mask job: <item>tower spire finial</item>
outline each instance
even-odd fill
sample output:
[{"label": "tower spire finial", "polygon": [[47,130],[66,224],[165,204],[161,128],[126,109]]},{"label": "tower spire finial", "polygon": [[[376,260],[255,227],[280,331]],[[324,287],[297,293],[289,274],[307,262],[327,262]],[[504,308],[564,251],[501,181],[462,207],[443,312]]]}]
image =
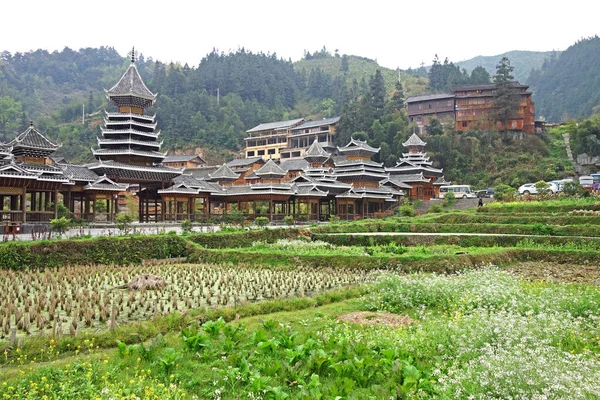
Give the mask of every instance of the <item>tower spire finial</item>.
[{"label": "tower spire finial", "polygon": [[134,46],[132,47],[131,56],[131,63],[135,63],[135,53]]}]

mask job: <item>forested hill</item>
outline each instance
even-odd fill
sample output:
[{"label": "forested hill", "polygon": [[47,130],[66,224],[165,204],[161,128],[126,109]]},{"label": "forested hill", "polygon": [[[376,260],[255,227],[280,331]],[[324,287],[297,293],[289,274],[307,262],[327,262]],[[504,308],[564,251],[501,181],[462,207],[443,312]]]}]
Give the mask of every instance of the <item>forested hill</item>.
[{"label": "forested hill", "polygon": [[460,68],[464,68],[469,73],[478,66],[485,68],[492,77],[495,73],[497,64],[503,57],[507,57],[510,61],[512,67],[514,67],[513,75],[516,80],[523,83],[526,82],[532,69],[539,69],[543,65],[545,61],[560,54],[560,51],[543,52],[531,51],[512,51],[493,56],[478,56],[471,59],[454,63]]},{"label": "forested hill", "polygon": [[539,69],[532,71],[528,81],[534,93],[534,100],[536,104],[536,115],[544,118],[548,121],[563,121],[569,118],[576,118],[588,117],[592,114],[594,107],[600,105],[600,48],[600,39],[598,36],[581,40],[567,49],[557,57],[552,58]]},{"label": "forested hill", "polygon": [[[165,150],[176,151],[210,150],[217,160],[230,157],[242,147],[246,130],[262,122],[301,117],[314,119],[340,115],[345,104],[368,91],[369,81],[378,69],[385,76],[386,96],[391,96],[399,76],[408,86],[407,95],[424,93],[427,83],[426,78],[411,76],[403,72],[382,69],[375,61],[353,56],[333,55],[323,49],[294,64],[273,54],[253,53],[241,49],[233,53],[221,53],[215,50],[202,59],[198,66],[166,64],[138,53],[136,64],[149,89],[159,94],[155,109],[147,111],[156,114],[165,142]],[[103,90],[115,84],[130,61],[109,46],[96,49],[89,48],[75,51],[68,48],[51,53],[43,50],[13,54],[3,52],[0,61],[0,140],[9,140],[25,129],[30,118],[52,139],[62,143],[61,154],[74,162],[91,161],[90,146],[95,146],[104,109],[112,107],[106,101]],[[81,125],[83,107],[85,107],[86,123]]]}]

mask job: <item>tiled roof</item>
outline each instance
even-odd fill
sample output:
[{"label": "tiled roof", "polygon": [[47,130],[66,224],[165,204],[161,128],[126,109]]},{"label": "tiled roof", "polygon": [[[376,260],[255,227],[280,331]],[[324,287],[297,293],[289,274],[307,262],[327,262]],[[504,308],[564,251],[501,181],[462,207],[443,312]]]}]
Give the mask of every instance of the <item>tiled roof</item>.
[{"label": "tiled roof", "polygon": [[302,159],[296,159],[292,160],[280,161],[280,167],[285,171],[298,171],[303,170],[309,166],[309,164],[306,160]]},{"label": "tiled roof", "polygon": [[106,177],[107,176],[103,176],[92,182],[84,186],[84,190],[94,190],[109,191],[113,191],[118,192],[127,190],[128,186],[127,184],[120,184],[113,181]]},{"label": "tiled roof", "polygon": [[[478,90],[492,90],[496,89],[496,85],[493,83],[486,84],[480,84],[460,85],[454,86],[451,88],[453,92],[469,91]],[[523,84],[521,84],[517,81],[513,81],[509,86],[516,88],[522,88],[526,89],[530,86]]]},{"label": "tiled roof", "polygon": [[199,179],[208,179],[210,178],[210,174],[216,171],[219,167],[220,166],[206,166],[204,167],[185,168],[185,173],[187,174],[191,174],[194,178]]},{"label": "tiled roof", "polygon": [[59,148],[60,146],[54,143],[49,140],[36,129],[31,122],[27,130],[19,135],[7,144],[13,148],[20,147],[26,147],[36,149],[50,150],[53,151]]},{"label": "tiled roof", "polygon": [[391,184],[399,188],[404,189],[412,189],[412,186],[400,180],[396,179],[398,177],[392,176],[389,177],[389,178],[381,182],[381,185],[386,185]]},{"label": "tiled roof", "polygon": [[342,147],[338,147],[338,151],[345,153],[345,152],[352,153],[356,152],[371,153],[375,154],[379,152],[380,148],[375,148],[367,144],[367,142],[361,141],[356,139],[352,139],[346,146]]},{"label": "tiled roof", "polygon": [[277,176],[283,176],[287,173],[271,159],[269,159],[264,166],[263,166],[259,169],[255,171],[256,175],[260,177]]},{"label": "tiled roof", "polygon": [[438,177],[436,181],[432,184],[438,186],[444,185],[448,185],[451,184],[451,181],[446,181],[444,176],[440,176],[442,177]]},{"label": "tiled roof", "polygon": [[302,118],[290,120],[283,121],[279,121],[259,124],[259,125],[246,131],[248,133],[259,132],[257,131],[274,130],[287,129],[293,127],[298,124],[305,120]]},{"label": "tiled roof", "polygon": [[404,147],[415,146],[425,146],[427,143],[421,140],[417,134],[413,133],[407,141],[402,144]]},{"label": "tiled roof", "polygon": [[223,180],[225,179],[230,180],[234,180],[236,179],[241,175],[232,171],[231,168],[225,164],[224,164],[211,174],[209,175],[210,179],[215,180]]},{"label": "tiled roof", "polygon": [[323,162],[330,157],[330,153],[324,150],[316,138],[313,142],[303,155],[304,159],[311,161],[317,162],[321,161]]},{"label": "tiled roof", "polygon": [[406,174],[390,176],[389,179],[393,179],[394,182],[403,182],[407,183],[418,182],[430,182],[430,179],[424,177],[422,173],[418,173],[420,174]]},{"label": "tiled roof", "polygon": [[166,156],[162,163],[175,162],[186,162],[192,160],[196,158],[199,158],[201,162],[205,162],[204,161],[199,155],[195,154],[190,154],[192,155],[174,155]]},{"label": "tiled roof", "polygon": [[104,148],[99,149],[92,149],[93,155],[97,157],[115,155],[133,155],[152,158],[155,159],[162,159],[166,158],[164,154],[156,151],[149,151],[139,150],[128,148],[118,149]]},{"label": "tiled roof", "polygon": [[312,120],[306,121],[299,125],[295,127],[294,126],[294,130],[299,129],[305,129],[315,127],[335,124],[335,123],[339,122],[340,118],[339,116],[337,117],[330,118],[318,120]]},{"label": "tiled roof", "polygon": [[156,99],[156,95],[149,90],[144,83],[133,61],[118,82],[112,88],[107,91],[108,97],[123,96],[132,96],[142,98],[152,102]]},{"label": "tiled roof", "polygon": [[64,164],[60,166],[64,172],[64,175],[68,178],[75,181],[82,181],[93,182],[99,179],[99,175],[85,166],[81,165]]},{"label": "tiled roof", "polygon": [[264,160],[260,157],[253,157],[249,158],[233,159],[226,164],[230,167],[244,167],[253,164],[257,162],[264,162]]},{"label": "tiled roof", "polygon": [[455,96],[454,94],[450,93],[439,93],[437,94],[432,94],[417,96],[413,96],[409,97],[406,99],[406,103],[411,103],[416,102],[433,100],[450,98],[454,98]]}]

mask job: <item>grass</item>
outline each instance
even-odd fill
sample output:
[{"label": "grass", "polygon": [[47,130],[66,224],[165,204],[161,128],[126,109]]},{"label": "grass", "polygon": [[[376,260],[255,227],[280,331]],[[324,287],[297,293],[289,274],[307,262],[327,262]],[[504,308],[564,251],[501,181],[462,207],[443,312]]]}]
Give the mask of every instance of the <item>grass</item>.
[{"label": "grass", "polygon": [[[536,397],[584,399],[594,397],[600,389],[600,374],[596,367],[600,350],[600,332],[594,316],[600,311],[600,288],[593,286],[526,281],[493,268],[449,276],[418,274],[390,277],[369,288],[366,297],[298,310],[278,312],[263,316],[242,317],[230,323],[192,319],[184,326],[153,338],[109,350],[97,349],[95,341],[89,341],[83,355],[43,364],[25,362],[2,370],[11,372],[0,387],[0,395],[20,393],[21,397],[38,398],[52,393],[59,398],[128,398],[132,395],[142,398],[289,398],[312,399],[341,397],[351,399],[403,397],[410,398],[466,398],[468,394],[481,398]],[[369,327],[337,322],[336,317],[356,310],[384,310],[409,315],[416,323],[403,328],[392,328],[382,325]]]}]

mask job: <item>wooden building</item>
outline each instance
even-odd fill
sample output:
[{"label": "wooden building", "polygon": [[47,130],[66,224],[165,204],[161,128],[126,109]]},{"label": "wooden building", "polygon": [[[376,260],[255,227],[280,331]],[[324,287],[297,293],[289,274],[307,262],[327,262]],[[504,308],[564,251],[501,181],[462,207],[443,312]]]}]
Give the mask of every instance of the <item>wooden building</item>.
[{"label": "wooden building", "polygon": [[246,131],[248,136],[245,140],[245,156],[249,158],[258,156],[266,160],[270,158],[279,159],[281,155],[281,150],[288,147],[288,137],[292,135],[292,130],[305,121],[302,118],[292,120],[263,123]]},{"label": "wooden building", "polygon": [[517,131],[531,134],[535,132],[535,107],[531,97],[532,93],[528,91],[528,85],[524,85],[514,82],[511,86],[515,93],[514,94],[518,99],[518,107],[516,111],[507,121],[508,126],[504,127],[504,121],[498,120],[495,115],[496,109],[494,105],[496,88],[495,84],[463,85],[453,87],[452,90],[455,95],[456,131],[465,131],[473,129],[491,129]]},{"label": "wooden building", "polygon": [[163,160],[161,164],[164,166],[176,168],[195,168],[202,167],[207,165],[200,155],[194,154],[189,155],[176,155],[166,156]]},{"label": "wooden building", "polygon": [[105,93],[107,97],[117,107],[118,112],[106,113],[105,125],[102,129],[102,137],[98,139],[99,149],[91,149],[98,162],[87,167],[98,175],[105,176],[114,182],[133,186],[137,189],[139,222],[157,222],[161,220],[163,202],[158,191],[170,185],[173,179],[182,174],[183,170],[161,165],[167,154],[159,152],[162,142],[157,142],[160,132],[156,130],[155,116],[145,115],[144,110],[154,104],[156,97],[146,86],[140,76],[135,64],[134,52],[132,51],[131,63],[119,81]]},{"label": "wooden building", "polygon": [[[496,110],[494,103],[496,95],[496,84],[478,84],[476,85],[464,85],[454,86],[451,93],[443,93],[410,97],[406,101],[409,120],[417,124],[421,133],[424,126],[428,125],[432,118],[437,118],[443,123],[449,121],[454,122],[456,131],[465,131],[475,129],[490,129],[505,130],[504,121],[498,120],[495,114]],[[531,98],[532,93],[528,91],[528,85],[523,85],[515,81],[512,86],[519,103],[518,108],[508,121],[507,130],[528,133],[535,133],[535,106]]]},{"label": "wooden building", "polygon": [[317,140],[323,148],[331,153],[335,151],[334,138],[340,117],[335,117],[326,119],[306,121],[292,129],[292,135],[288,136],[286,148],[280,150],[281,160],[296,159],[302,159],[306,150],[310,147],[313,142]]},{"label": "wooden building", "polygon": [[406,99],[407,109],[407,115],[411,123],[416,123],[419,128],[420,133],[423,133],[423,127],[429,124],[431,119],[435,118],[441,121],[442,123],[450,121],[454,124],[455,118],[455,98],[454,94],[446,93],[434,94],[410,97]]}]

